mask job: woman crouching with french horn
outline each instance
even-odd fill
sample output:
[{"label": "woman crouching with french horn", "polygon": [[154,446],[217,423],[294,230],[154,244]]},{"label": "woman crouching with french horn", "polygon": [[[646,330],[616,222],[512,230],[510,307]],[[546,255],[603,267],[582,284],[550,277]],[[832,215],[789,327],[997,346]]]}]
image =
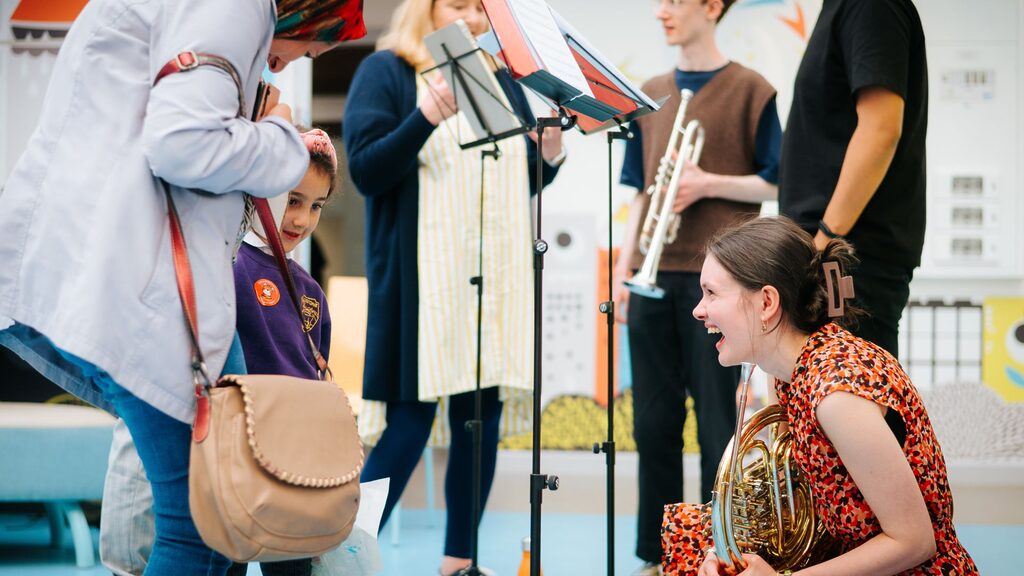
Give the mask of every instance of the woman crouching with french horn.
[{"label": "woman crouching with french horn", "polygon": [[[957,537],[953,525],[953,504],[943,456],[918,393],[896,359],[881,348],[844,330],[859,312],[843,302],[853,294],[851,277],[841,275],[855,263],[850,244],[835,238],[819,253],[810,236],[786,218],[759,218],[721,233],[709,243],[701,274],[702,299],[692,314],[710,330],[722,335],[716,346],[721,365],[755,363],[773,378],[778,406],[764,409],[779,417],[769,427],[772,440],[726,449],[712,506],[673,505],[666,508],[664,531],[664,574],[821,575],[971,575],[979,572]],[[755,415],[732,442],[744,442]],[[773,494],[772,503],[754,502],[762,494]],[[801,506],[808,509],[809,519],[799,520]],[[796,531],[814,540],[797,542]]]}]

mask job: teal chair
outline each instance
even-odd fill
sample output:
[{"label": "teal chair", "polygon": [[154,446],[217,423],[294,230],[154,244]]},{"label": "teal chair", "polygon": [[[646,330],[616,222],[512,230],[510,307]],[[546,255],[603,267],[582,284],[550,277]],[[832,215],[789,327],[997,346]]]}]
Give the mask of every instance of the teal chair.
[{"label": "teal chair", "polygon": [[77,567],[86,569],[95,565],[93,540],[79,503],[83,500],[101,500],[114,418],[100,409],[82,406],[34,403],[0,402],[0,502],[40,502],[45,504],[50,523],[51,543],[54,547],[74,546]]}]

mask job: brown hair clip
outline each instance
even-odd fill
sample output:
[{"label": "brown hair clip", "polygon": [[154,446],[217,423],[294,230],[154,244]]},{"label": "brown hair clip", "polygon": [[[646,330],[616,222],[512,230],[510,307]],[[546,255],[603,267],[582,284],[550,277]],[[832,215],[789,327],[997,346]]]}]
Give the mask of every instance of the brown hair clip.
[{"label": "brown hair clip", "polygon": [[841,317],[845,312],[845,300],[854,297],[854,286],[852,276],[841,276],[839,263],[835,261],[823,262],[823,268],[825,275],[828,304],[827,312],[829,317]]}]

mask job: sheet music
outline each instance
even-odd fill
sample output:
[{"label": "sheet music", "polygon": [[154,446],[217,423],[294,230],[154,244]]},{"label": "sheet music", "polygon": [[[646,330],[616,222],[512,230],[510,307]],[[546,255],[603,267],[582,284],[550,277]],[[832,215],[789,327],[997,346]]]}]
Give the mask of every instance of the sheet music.
[{"label": "sheet music", "polygon": [[570,51],[556,23],[549,7],[544,0],[508,0],[508,4],[513,11],[519,25],[531,43],[540,60],[551,74],[567,83],[585,95],[593,98],[593,93]]},{"label": "sheet music", "polygon": [[[425,37],[424,43],[454,95],[455,102],[473,134],[474,142],[464,141],[460,134],[456,137],[461,147],[469,147],[488,138],[498,139],[526,131],[523,122],[512,109],[507,96],[485,59],[483,52],[477,49],[473,38],[465,22],[461,19]],[[456,61],[458,68],[456,76]]]},{"label": "sheet music", "polygon": [[572,25],[552,8],[551,13],[561,34],[565,35],[567,41],[571,40],[577,44],[578,50],[611,80],[619,91],[651,108],[658,110],[658,105],[653,100],[617,71],[617,67],[598,50],[588,42],[584,38]]}]

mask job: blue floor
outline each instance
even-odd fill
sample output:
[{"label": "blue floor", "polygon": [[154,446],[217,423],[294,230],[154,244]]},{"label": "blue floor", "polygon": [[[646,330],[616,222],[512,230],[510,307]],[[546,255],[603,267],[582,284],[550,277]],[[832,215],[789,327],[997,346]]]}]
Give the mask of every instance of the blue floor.
[{"label": "blue floor", "polygon": [[[544,513],[542,525],[542,569],[547,576],[598,576],[607,574],[605,517],[600,515],[559,514]],[[101,568],[76,569],[71,549],[59,550],[49,548],[46,518],[21,516],[1,516],[0,521],[0,576],[105,576],[110,574]],[[397,547],[392,544],[390,529],[382,531],[382,557],[385,565],[384,576],[435,575],[443,543],[443,516],[438,515],[432,527],[427,511],[404,510]],[[960,536],[984,576],[1014,576],[1022,573],[1019,561],[1015,560],[1015,552],[1024,540],[1024,526],[965,525],[957,527]],[[522,513],[487,513],[481,531],[481,564],[495,570],[499,576],[516,576],[521,558],[521,541],[530,531],[530,515]],[[631,553],[635,536],[634,517],[622,516],[616,521],[616,575],[627,576],[640,565]],[[252,566],[249,575],[259,575],[258,568]]]}]

